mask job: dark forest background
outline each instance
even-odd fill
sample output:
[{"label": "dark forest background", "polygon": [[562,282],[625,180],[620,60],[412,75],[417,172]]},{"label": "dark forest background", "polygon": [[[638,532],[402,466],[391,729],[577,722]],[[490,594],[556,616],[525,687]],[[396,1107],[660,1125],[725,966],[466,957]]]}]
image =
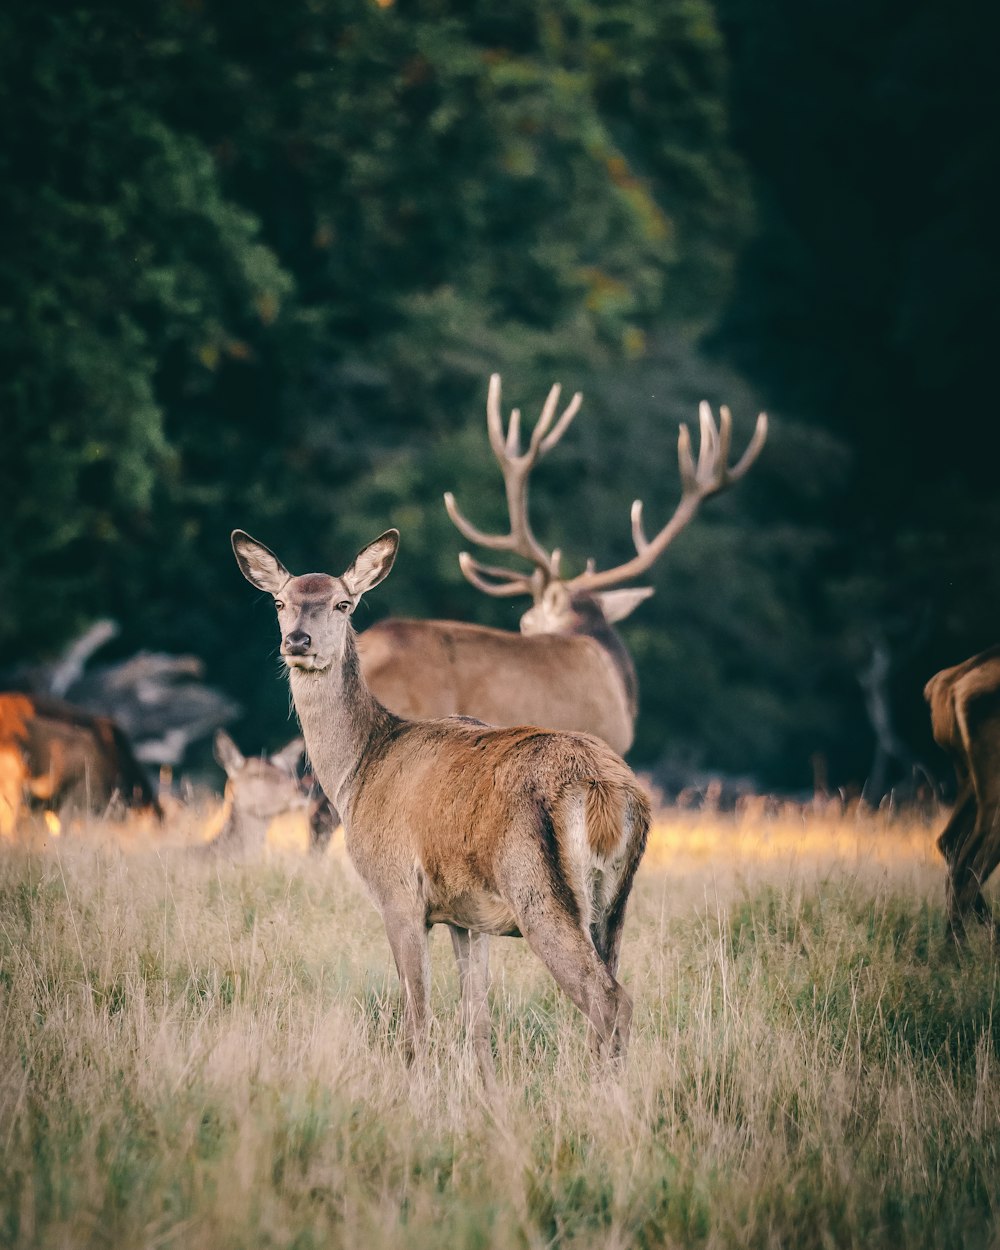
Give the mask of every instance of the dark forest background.
[{"label": "dark forest background", "polygon": [[[892,785],[922,759],[943,775],[930,740],[921,686],[935,670],[997,641],[1000,616],[995,371],[997,9],[961,0],[945,9],[926,0],[660,0],[475,3],[336,0],[3,6],[0,42],[0,667],[53,654],[97,616],[121,622],[120,654],[145,647],[197,653],[246,710],[235,736],[251,751],[288,738],[287,694],[276,670],[273,612],[238,576],[227,536],[238,525],[270,544],[295,571],[343,568],[358,547],[392,523],[403,532],[402,556],[357,623],[403,614],[455,617],[515,628],[523,604],[486,599],[462,580],[441,493],[449,488],[486,529],[503,523],[500,479],[485,442],[484,405],[488,373],[502,372],[506,402],[536,413],[552,380],[585,393],[583,414],[534,482],[535,530],[575,568],[628,555],[630,500],[643,497],[650,526],[664,521],[677,501],[676,430],[703,398],[732,407],[741,444],[765,407],[773,429],[760,463],[738,489],[708,505],[657,566],[655,596],[622,628],[639,667],[642,709],[634,763],[748,775],[762,787],[807,788],[820,753],[835,785],[862,784],[875,768]],[[876,691],[892,715],[897,759],[878,758],[864,684],[875,660],[887,664]]]}]

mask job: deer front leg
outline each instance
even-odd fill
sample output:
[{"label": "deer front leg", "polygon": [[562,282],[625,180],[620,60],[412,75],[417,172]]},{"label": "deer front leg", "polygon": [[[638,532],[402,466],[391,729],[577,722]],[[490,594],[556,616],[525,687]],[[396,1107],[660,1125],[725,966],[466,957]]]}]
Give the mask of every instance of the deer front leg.
[{"label": "deer front leg", "polygon": [[487,1089],[492,1090],[495,1085],[488,998],[489,978],[489,935],[472,933],[468,930],[453,925],[449,927],[454,951],[459,970],[462,999],[462,1019],[466,1035],[472,1042],[481,1076]]},{"label": "deer front leg", "polygon": [[978,884],[969,874],[968,863],[975,849],[975,831],[977,823],[977,803],[971,781],[967,779],[961,783],[954,807],[942,832],[937,839],[937,845],[945,860],[948,874],[946,885],[947,912],[953,935],[959,939],[964,932],[966,916],[977,911]]},{"label": "deer front leg", "polygon": [[403,1052],[406,1063],[410,1064],[423,1045],[429,1012],[430,974],[427,928],[424,918],[387,910],[383,915],[386,931],[398,973],[403,997]]},{"label": "deer front leg", "polygon": [[974,829],[961,846],[954,872],[952,896],[955,914],[959,917],[972,916],[995,933],[995,927],[991,910],[981,890],[1000,862],[1000,812],[996,806],[983,804],[979,809]]}]

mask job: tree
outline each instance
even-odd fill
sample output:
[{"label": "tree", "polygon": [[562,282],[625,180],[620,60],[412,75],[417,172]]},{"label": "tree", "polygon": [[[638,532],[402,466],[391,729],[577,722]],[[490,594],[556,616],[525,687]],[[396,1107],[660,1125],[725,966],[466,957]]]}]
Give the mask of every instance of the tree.
[{"label": "tree", "polygon": [[[707,5],[696,0],[668,5],[657,18],[575,1],[503,10],[485,5],[312,3],[133,7],[118,0],[92,0],[62,13],[21,7],[0,17],[5,233],[21,242],[0,270],[7,303],[0,314],[4,423],[0,481],[13,501],[0,522],[10,561],[0,586],[0,645],[12,653],[57,648],[82,622],[107,613],[122,621],[121,650],[147,644],[201,652],[214,676],[251,708],[246,737],[275,742],[284,731],[282,687],[259,687],[259,658],[274,628],[262,612],[248,635],[243,598],[217,593],[232,573],[226,535],[233,524],[251,525],[301,563],[370,538],[366,518],[404,521],[416,552],[443,526],[436,497],[415,493],[428,447],[479,461],[480,388],[492,367],[514,370],[525,389],[584,363],[596,372],[642,354],[648,330],[672,297],[681,316],[704,315],[706,291],[725,280],[730,243],[742,226],[725,188],[738,181],[717,99],[722,73],[720,44]],[[452,603],[460,581],[442,547],[430,565],[412,565],[384,607]]]},{"label": "tree", "polygon": [[[822,573],[837,623],[845,692],[865,660],[870,637],[924,630],[924,641],[897,670],[894,693],[904,734],[918,753],[932,750],[921,688],[932,672],[994,642],[1000,608],[1000,577],[991,538],[1000,522],[994,478],[1000,444],[993,419],[993,276],[999,259],[992,194],[995,10],[961,1],[942,23],[939,9],[928,3],[852,2],[831,11],[821,6],[720,0],[719,9],[732,61],[734,136],[754,175],[760,204],[759,227],[741,262],[736,292],[716,340],[718,350],[750,375],[763,392],[849,444],[854,467],[828,521],[840,534]],[[845,731],[839,760],[842,774],[863,775],[871,754],[867,733]],[[854,696],[837,711],[847,724],[858,723],[859,706]]]}]

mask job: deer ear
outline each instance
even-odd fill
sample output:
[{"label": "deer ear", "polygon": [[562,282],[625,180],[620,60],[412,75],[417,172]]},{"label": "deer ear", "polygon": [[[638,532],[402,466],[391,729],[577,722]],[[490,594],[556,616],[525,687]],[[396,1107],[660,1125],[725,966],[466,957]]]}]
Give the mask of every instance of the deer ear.
[{"label": "deer ear", "polygon": [[235,556],[241,571],[248,581],[260,590],[276,595],[291,577],[289,572],[269,549],[242,530],[237,529],[232,532],[231,540]]},{"label": "deer ear", "polygon": [[391,569],[398,549],[399,539],[399,532],[391,528],[359,552],[349,569],[342,576],[342,580],[353,595],[360,596],[381,582],[388,574]]},{"label": "deer ear", "polygon": [[287,773],[294,776],[297,766],[305,748],[305,742],[300,736],[292,740],[277,752],[270,756],[270,762]]},{"label": "deer ear", "polygon": [[225,730],[219,729],[216,733],[214,740],[214,754],[217,761],[226,773],[228,777],[232,777],[241,770],[245,762],[245,758],[233,740]]},{"label": "deer ear", "polygon": [[598,602],[609,624],[622,620],[632,613],[638,605],[653,595],[654,591],[652,587],[616,589],[611,591],[595,592],[594,597]]}]

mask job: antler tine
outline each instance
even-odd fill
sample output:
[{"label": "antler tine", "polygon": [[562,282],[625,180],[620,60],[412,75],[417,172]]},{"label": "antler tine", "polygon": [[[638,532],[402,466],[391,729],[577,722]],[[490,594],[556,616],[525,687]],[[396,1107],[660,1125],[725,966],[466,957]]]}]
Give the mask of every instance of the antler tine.
[{"label": "antler tine", "polygon": [[706,477],[712,475],[718,461],[718,450],[719,440],[710,406],[706,401],[701,401],[699,408],[700,442],[697,469],[697,474],[700,481],[704,481]]},{"label": "antler tine", "polygon": [[507,434],[505,449],[507,456],[516,456],[520,454],[520,422],[521,416],[520,409],[515,407],[512,411]]},{"label": "antler tine", "polygon": [[565,583],[572,589],[596,590],[630,580],[647,571],[696,513],[703,500],[721,492],[744,475],[759,455],[767,436],[767,417],[762,412],[758,417],[754,434],[742,457],[732,469],[727,466],[732,438],[732,418],[728,407],[720,407],[720,420],[717,428],[709,404],[702,402],[699,407],[700,443],[697,463],[692,453],[690,434],[686,424],[681,424],[678,436],[678,462],[682,487],[680,501],[665,526],[650,541],[644,532],[642,500],[634,500],[631,510],[631,531],[636,554],[630,561],[598,573],[589,560],[586,571]]},{"label": "antler tine", "polygon": [[[490,444],[502,471],[511,529],[508,534],[490,535],[474,526],[459,510],[452,492],[445,493],[444,500],[449,517],[462,534],[472,542],[492,550],[506,550],[527,560],[540,570],[546,582],[558,578],[558,556],[545,551],[532,532],[527,512],[528,479],[535,462],[559,440],[579,410],[583,395],[577,392],[556,421],[562,387],[557,383],[552,386],[531,436],[527,450],[521,454],[521,416],[519,408],[513,409],[508,427],[505,432],[501,404],[501,378],[495,372],[490,378],[487,400],[487,423]],[[488,593],[523,593],[507,588],[500,592],[494,587],[486,591],[481,571],[469,580]],[[535,593],[539,584],[534,580],[529,588]],[[524,580],[524,574],[511,574],[512,578]],[[468,566],[475,574],[475,561]]]},{"label": "antler tine", "polygon": [[549,428],[555,415],[561,393],[561,384],[555,382],[550,389],[538,420],[532,432],[529,445],[528,455],[533,458],[538,455],[541,442]]},{"label": "antler tine", "polygon": [[698,473],[692,453],[689,428],[686,423],[681,423],[678,432],[678,462],[682,486],[682,494],[686,495],[698,490]]},{"label": "antler tine", "polygon": [[[643,502],[637,498],[632,504],[630,516],[633,542],[637,551],[640,555],[645,551],[649,544],[645,534],[642,522]],[[595,561],[591,557],[587,563],[586,573],[593,574],[596,568]]]},{"label": "antler tine", "polygon": [[560,440],[579,410],[582,402],[582,392],[576,392],[569,403],[551,432],[540,443],[540,452],[544,455]]},{"label": "antler tine", "polygon": [[498,459],[502,459],[505,453],[507,440],[504,435],[501,407],[501,378],[499,373],[493,373],[490,378],[487,400],[487,423],[489,439],[492,448]]},{"label": "antler tine", "polygon": [[766,441],[768,430],[768,419],[767,414],[762,412],[758,416],[754,434],[743,455],[737,463],[729,472],[728,476],[730,481],[737,481],[743,476],[756,460]]},{"label": "antler tine", "polygon": [[454,496],[451,492],[445,492],[444,497],[445,507],[452,522],[469,541],[494,550],[512,550],[510,535],[490,535],[479,529],[464,517],[457,507]]},{"label": "antler tine", "polygon": [[718,462],[725,473],[728,462],[731,448],[732,434],[732,419],[731,412],[727,405],[720,405],[719,437],[718,442]]},{"label": "antler tine", "polygon": [[538,570],[529,575],[500,567],[484,564],[476,560],[468,552],[460,552],[459,557],[460,569],[468,581],[479,590],[494,597],[511,597],[523,594],[534,594],[536,580],[540,575]]}]

